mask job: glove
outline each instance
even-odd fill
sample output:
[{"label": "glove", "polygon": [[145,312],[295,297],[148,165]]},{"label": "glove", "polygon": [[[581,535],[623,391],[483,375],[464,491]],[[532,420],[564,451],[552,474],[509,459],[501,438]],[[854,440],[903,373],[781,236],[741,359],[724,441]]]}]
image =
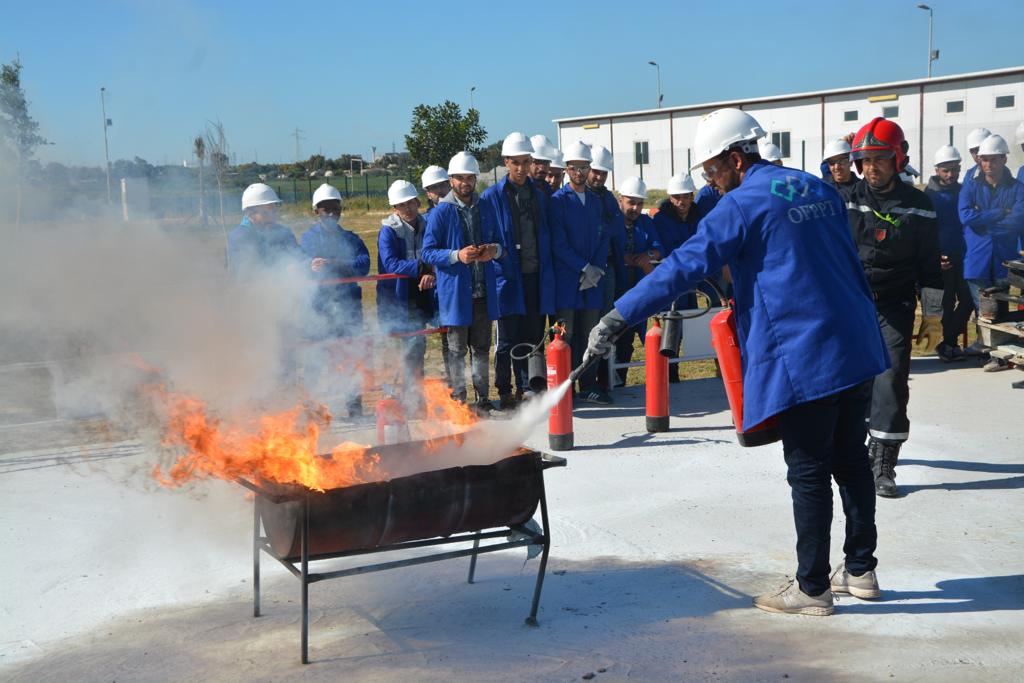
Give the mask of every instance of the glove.
[{"label": "glove", "polygon": [[588,338],[588,344],[582,362],[585,366],[589,359],[605,357],[614,350],[614,344],[617,339],[627,328],[628,324],[618,311],[614,308],[607,313],[591,331]]},{"label": "glove", "polygon": [[940,316],[923,316],[917,332],[917,346],[919,350],[929,354],[934,352],[935,348],[943,340],[943,334]]},{"label": "glove", "polygon": [[598,267],[588,264],[582,269],[581,282],[581,291],[587,289],[597,286],[601,279],[606,272]]}]

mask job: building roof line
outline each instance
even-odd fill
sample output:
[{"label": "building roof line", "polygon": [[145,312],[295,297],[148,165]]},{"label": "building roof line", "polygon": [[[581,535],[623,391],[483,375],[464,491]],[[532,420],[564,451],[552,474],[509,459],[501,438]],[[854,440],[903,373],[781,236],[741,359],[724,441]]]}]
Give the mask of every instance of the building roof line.
[{"label": "building roof line", "polygon": [[955,81],[972,80],[1001,76],[1024,74],[1024,66],[1013,67],[928,78],[922,78],[869,85],[858,86],[754,98],[727,100],[715,102],[622,112],[558,118],[552,120],[555,124],[602,119],[620,118],[719,108],[732,106],[741,107],[746,105],[802,99],[816,98],[876,90],[938,84]]}]

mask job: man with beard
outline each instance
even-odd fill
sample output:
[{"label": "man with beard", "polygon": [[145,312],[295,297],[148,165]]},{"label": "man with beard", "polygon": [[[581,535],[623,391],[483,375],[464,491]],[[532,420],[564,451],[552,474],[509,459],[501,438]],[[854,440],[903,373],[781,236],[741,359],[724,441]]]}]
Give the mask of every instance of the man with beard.
[{"label": "man with beard", "polygon": [[847,204],[853,238],[876,305],[879,324],[889,352],[891,367],[873,380],[868,447],[877,496],[896,497],[895,470],[901,446],[909,437],[908,405],[910,360],[918,287],[943,288],[936,212],[926,194],[900,179],[899,174],[908,165],[908,146],[900,126],[879,116],[861,128],[853,138],[852,157],[862,178],[851,191]]},{"label": "man with beard", "polygon": [[547,137],[541,134],[536,134],[529,139],[533,150],[531,157],[531,163],[529,175],[533,182],[534,186],[543,191],[546,197],[550,197],[554,190],[547,182],[547,178],[553,155],[554,147]]},{"label": "man with beard", "polygon": [[850,192],[859,179],[852,173],[851,146],[847,140],[840,138],[830,142],[825,148],[823,156],[823,163],[827,166],[828,174],[824,181],[836,188],[846,202],[849,198]]},{"label": "man with beard", "polygon": [[564,154],[557,148],[553,148],[551,151],[552,158],[550,162],[546,181],[551,189],[551,193],[557,192],[563,185],[566,168],[564,161]]}]

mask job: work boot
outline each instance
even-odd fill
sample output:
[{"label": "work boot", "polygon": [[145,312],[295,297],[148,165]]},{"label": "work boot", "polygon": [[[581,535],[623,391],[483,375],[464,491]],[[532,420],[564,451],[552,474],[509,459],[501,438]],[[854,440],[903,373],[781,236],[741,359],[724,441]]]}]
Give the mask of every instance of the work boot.
[{"label": "work boot", "polygon": [[833,597],[832,592],[827,589],[817,596],[809,596],[801,590],[797,582],[791,581],[774,593],[757,596],[753,599],[754,606],[758,608],[769,612],[818,616],[828,616],[834,613]]},{"label": "work boot", "polygon": [[482,398],[472,405],[472,409],[478,417],[483,418],[492,417],[494,413],[499,412],[491,401]]},{"label": "work boot", "polygon": [[517,401],[512,393],[500,395],[499,409],[503,411],[516,409]]},{"label": "work boot", "polygon": [[831,589],[834,593],[847,593],[862,599],[876,599],[882,596],[876,575],[874,570],[868,571],[859,576],[855,576],[847,571],[845,562],[835,570],[830,579]]},{"label": "work boot", "polygon": [[957,345],[952,345],[941,342],[936,348],[936,353],[940,360],[946,363],[965,361],[967,357],[963,350]]},{"label": "work boot", "polygon": [[876,439],[872,437],[868,445],[868,454],[872,472],[874,478],[876,495],[882,497],[893,498],[898,496],[898,492],[895,482],[895,467],[897,463],[901,442]]}]

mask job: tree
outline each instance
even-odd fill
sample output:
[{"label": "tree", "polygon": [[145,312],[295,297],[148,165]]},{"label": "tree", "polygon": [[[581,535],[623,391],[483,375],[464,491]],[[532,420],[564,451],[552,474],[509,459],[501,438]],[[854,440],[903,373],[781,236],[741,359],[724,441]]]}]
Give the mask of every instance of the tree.
[{"label": "tree", "polygon": [[198,161],[199,165],[199,215],[203,225],[207,225],[207,216],[205,208],[204,193],[204,163],[206,155],[206,146],[204,138],[200,135],[195,137],[193,141],[193,151]]},{"label": "tree", "polygon": [[209,152],[209,157],[216,177],[219,201],[220,221],[222,228],[225,224],[224,203],[223,184],[229,165],[228,146],[226,140],[223,124],[218,120],[208,124],[206,131],[206,147]]},{"label": "tree", "polygon": [[477,156],[487,135],[485,129],[479,124],[479,112],[472,107],[463,115],[459,105],[447,100],[441,104],[433,106],[421,104],[415,107],[412,113],[411,130],[405,137],[406,148],[415,167],[415,174],[419,175],[426,166],[433,164],[446,166],[450,158],[463,149]]},{"label": "tree", "polygon": [[503,164],[503,159],[501,155],[502,141],[498,141],[482,149],[477,157],[477,159],[482,169],[486,169]]},{"label": "tree", "polygon": [[16,225],[20,225],[25,166],[34,153],[36,147],[50,143],[38,133],[39,124],[28,114],[28,104],[21,86],[21,75],[22,65],[18,58],[12,62],[4,65],[0,71],[0,136],[12,149],[15,155],[17,171],[16,210]]}]

